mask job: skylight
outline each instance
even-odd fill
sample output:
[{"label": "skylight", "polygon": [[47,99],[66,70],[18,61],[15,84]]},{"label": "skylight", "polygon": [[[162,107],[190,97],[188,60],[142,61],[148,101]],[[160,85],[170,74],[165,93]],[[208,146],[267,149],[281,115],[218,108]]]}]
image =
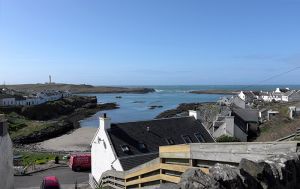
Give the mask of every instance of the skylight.
[{"label": "skylight", "polygon": [[130,151],[130,149],[128,145],[121,145],[121,148],[124,153],[125,151],[125,153]]},{"label": "skylight", "polygon": [[175,143],[173,139],[171,138],[166,138],[166,141],[168,145],[174,145]]},{"label": "skylight", "polygon": [[185,135],[181,137],[183,138],[183,139],[186,144],[191,143],[192,143],[192,142],[191,138],[187,135]]},{"label": "skylight", "polygon": [[204,138],[203,137],[200,133],[196,133],[194,134],[198,141],[201,142],[205,142]]}]

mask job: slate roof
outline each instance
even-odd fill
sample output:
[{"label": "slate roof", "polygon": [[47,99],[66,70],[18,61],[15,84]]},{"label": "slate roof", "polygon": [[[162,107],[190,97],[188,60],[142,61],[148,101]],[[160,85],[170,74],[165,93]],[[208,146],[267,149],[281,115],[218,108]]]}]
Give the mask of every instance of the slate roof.
[{"label": "slate roof", "polygon": [[4,94],[0,93],[0,99],[10,98],[14,98],[14,96],[9,94]]},{"label": "slate roof", "polygon": [[[177,118],[157,119],[154,120],[134,122],[111,124],[111,128],[107,129],[107,133],[110,139],[117,156],[119,158],[124,169],[133,166],[123,158],[133,156],[134,157],[132,161],[137,161],[137,163],[131,163],[137,165],[142,164],[143,160],[136,159],[136,155],[146,155],[152,153],[158,153],[159,149],[159,146],[163,146],[168,145],[167,139],[172,139],[174,142],[174,144],[184,144],[183,136],[189,136],[192,143],[197,143],[199,142],[195,135],[196,133],[200,133],[205,142],[214,142],[214,140],[199,120],[197,120],[193,117],[181,117]],[[124,152],[120,147],[126,145],[130,150]],[[157,157],[158,157],[158,154],[154,156],[146,156],[151,158],[146,160],[148,161]],[[143,144],[146,148],[142,149],[139,144]]]},{"label": "slate roof", "polygon": [[214,126],[215,128],[219,128],[221,126],[226,122],[223,121],[216,121],[215,123],[214,121]]},{"label": "slate roof", "polygon": [[258,122],[258,110],[249,109],[233,108],[233,113],[238,116],[246,122]]},{"label": "slate roof", "polygon": [[135,156],[131,156],[125,157],[119,159],[122,166],[124,170],[128,170],[133,168],[150,161],[158,157],[159,156],[158,152],[156,153],[144,154]]}]

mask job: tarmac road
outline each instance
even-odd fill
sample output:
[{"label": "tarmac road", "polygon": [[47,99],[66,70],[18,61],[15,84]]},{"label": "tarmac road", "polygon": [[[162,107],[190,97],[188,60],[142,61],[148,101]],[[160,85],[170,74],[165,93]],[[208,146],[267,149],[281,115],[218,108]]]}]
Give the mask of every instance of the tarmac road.
[{"label": "tarmac road", "polygon": [[39,188],[42,182],[44,176],[56,176],[58,179],[60,183],[62,189],[76,188],[74,186],[76,180],[78,184],[84,184],[86,187],[89,179],[89,172],[74,172],[68,167],[57,167],[59,168],[55,168],[40,172],[27,176],[15,176],[14,179],[15,188],[17,189],[21,189],[29,188],[33,189],[34,188]]}]

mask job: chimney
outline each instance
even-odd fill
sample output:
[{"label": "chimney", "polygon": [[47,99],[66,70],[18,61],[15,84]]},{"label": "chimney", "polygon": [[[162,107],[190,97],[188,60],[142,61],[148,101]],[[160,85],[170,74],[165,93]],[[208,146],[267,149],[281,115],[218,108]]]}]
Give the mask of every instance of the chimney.
[{"label": "chimney", "polygon": [[7,122],[6,122],[4,114],[0,114],[0,137],[5,136],[7,133]]},{"label": "chimney", "polygon": [[190,117],[194,117],[196,120],[200,120],[200,111],[198,110],[189,110],[189,115]]},{"label": "chimney", "polygon": [[289,106],[289,117],[290,119],[294,119],[294,112],[296,111],[296,107],[295,106],[291,106],[290,108]]},{"label": "chimney", "polygon": [[99,127],[104,129],[106,130],[111,128],[111,120],[108,116],[107,118],[107,114],[105,112],[103,115],[99,117],[99,123],[100,121]]}]

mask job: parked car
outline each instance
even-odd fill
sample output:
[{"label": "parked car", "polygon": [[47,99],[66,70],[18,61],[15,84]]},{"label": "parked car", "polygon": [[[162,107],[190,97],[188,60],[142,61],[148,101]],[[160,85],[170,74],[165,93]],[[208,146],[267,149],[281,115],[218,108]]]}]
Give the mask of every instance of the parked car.
[{"label": "parked car", "polygon": [[58,180],[57,177],[53,176],[47,176],[43,178],[43,181],[40,188],[43,189],[60,189],[60,185]]},{"label": "parked car", "polygon": [[74,154],[70,156],[69,163],[69,167],[72,168],[73,171],[90,170],[91,168],[91,155],[90,153],[88,154]]}]

